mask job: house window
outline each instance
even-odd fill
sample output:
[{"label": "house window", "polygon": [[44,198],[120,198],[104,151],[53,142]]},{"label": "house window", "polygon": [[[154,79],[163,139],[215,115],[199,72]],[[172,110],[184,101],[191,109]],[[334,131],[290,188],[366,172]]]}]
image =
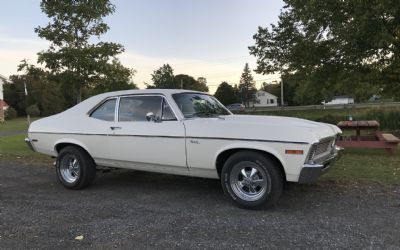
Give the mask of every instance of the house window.
[{"label": "house window", "polygon": [[270,99],[270,103],[273,104],[274,104],[274,99]]}]

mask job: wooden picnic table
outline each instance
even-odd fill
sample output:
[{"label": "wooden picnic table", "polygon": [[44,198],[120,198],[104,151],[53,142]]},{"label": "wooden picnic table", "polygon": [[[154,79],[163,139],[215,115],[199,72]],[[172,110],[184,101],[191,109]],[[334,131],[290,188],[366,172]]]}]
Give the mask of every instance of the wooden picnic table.
[{"label": "wooden picnic table", "polygon": [[[348,135],[344,135],[340,136],[337,142],[337,145],[346,148],[382,148],[392,155],[393,155],[397,145],[400,141],[398,138],[391,134],[386,133],[382,133],[379,129],[380,125],[378,121],[373,120],[369,121],[341,121],[336,125],[343,130],[356,130],[356,136]],[[369,131],[369,133],[361,135],[362,130]]]},{"label": "wooden picnic table", "polygon": [[378,130],[380,125],[378,121],[374,120],[371,120],[367,121],[341,121],[336,125],[343,130],[356,130],[356,136],[357,140],[360,140],[361,134],[361,130],[371,130],[376,131]]}]

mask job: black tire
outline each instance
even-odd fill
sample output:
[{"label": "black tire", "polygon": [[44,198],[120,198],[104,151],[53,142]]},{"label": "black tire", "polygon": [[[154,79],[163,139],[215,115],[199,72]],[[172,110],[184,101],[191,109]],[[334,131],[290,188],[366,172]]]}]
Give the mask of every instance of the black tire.
[{"label": "black tire", "polygon": [[[234,204],[240,207],[250,209],[262,209],[270,207],[276,204],[281,195],[283,187],[283,174],[276,161],[260,153],[252,151],[239,151],[228,158],[223,167],[221,173],[221,181],[224,192]],[[256,171],[252,178],[250,176],[253,172],[253,168]],[[246,178],[241,170],[242,169],[246,172]],[[262,183],[262,186],[255,186],[259,183]]]},{"label": "black tire", "polygon": [[[96,173],[96,166],[93,160],[89,154],[81,148],[74,146],[67,146],[62,149],[58,155],[56,163],[56,171],[58,179],[65,188],[79,190],[77,189],[82,189],[91,185],[95,177]],[[75,162],[71,168],[77,171],[73,171],[67,170],[72,163]],[[72,161],[75,159],[77,161]],[[73,173],[77,172],[77,174]]]}]

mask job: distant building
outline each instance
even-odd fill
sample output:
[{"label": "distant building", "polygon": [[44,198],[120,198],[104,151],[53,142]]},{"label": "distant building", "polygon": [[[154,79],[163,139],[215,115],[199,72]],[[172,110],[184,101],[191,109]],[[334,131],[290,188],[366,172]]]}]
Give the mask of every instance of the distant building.
[{"label": "distant building", "polygon": [[3,122],[5,117],[5,112],[9,107],[9,105],[2,99],[4,99],[3,94],[3,85],[7,80],[4,76],[0,75],[0,122]]},{"label": "distant building", "polygon": [[6,111],[9,107],[9,106],[5,101],[0,99],[0,108],[2,104],[3,106],[3,110]]},{"label": "distant building", "polygon": [[322,102],[322,104],[327,105],[332,105],[349,104],[354,104],[354,98],[349,96],[336,96],[329,102]]},{"label": "distant building", "polygon": [[6,78],[4,76],[0,75],[0,100],[1,100],[5,99],[3,97],[3,85],[6,81]]},{"label": "distant building", "polygon": [[260,90],[255,93],[256,101],[254,102],[250,102],[249,105],[251,107],[273,107],[278,105],[278,98],[270,93]]}]

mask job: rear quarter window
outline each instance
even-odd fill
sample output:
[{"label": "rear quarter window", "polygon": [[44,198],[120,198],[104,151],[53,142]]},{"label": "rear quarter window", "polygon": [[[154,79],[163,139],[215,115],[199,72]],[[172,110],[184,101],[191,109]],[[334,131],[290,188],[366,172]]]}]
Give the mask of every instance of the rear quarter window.
[{"label": "rear quarter window", "polygon": [[116,103],[116,99],[110,99],[106,101],[98,107],[91,113],[90,117],[101,120],[108,121],[114,121],[115,111]]}]

